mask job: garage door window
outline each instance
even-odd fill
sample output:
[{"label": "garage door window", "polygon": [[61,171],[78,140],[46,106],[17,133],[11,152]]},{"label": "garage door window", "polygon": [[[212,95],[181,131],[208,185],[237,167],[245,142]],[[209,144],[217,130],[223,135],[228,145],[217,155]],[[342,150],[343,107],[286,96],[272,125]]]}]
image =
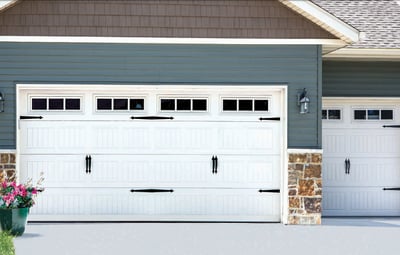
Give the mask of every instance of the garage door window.
[{"label": "garage door window", "polygon": [[371,109],[356,109],[358,110],[354,110],[354,120],[393,120],[393,110],[372,109]]},{"label": "garage door window", "polygon": [[135,111],[140,110],[138,111],[144,110],[144,98],[105,98],[101,97],[103,98],[96,98],[96,107],[97,111]]},{"label": "garage door window", "polygon": [[76,98],[56,97],[32,97],[31,100],[31,110],[34,111],[77,111],[81,110],[81,98]]},{"label": "garage door window", "polygon": [[325,120],[341,120],[342,116],[341,110],[339,109],[323,109],[322,112],[322,119]]},{"label": "garage door window", "polygon": [[223,98],[222,101],[222,110],[225,112],[254,112],[261,111],[268,112],[269,110],[269,100],[260,98],[261,99],[251,98]]},{"label": "garage door window", "polygon": [[160,111],[169,112],[206,112],[208,103],[206,98],[161,98],[160,101]]}]

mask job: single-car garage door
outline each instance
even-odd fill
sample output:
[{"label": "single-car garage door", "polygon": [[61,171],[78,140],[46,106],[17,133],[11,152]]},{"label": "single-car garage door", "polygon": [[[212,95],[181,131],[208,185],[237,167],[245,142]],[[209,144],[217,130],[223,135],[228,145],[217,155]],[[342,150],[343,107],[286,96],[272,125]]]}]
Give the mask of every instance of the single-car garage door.
[{"label": "single-car garage door", "polygon": [[99,90],[92,87],[65,87],[61,89],[46,89],[20,86],[19,95],[19,153],[20,175],[23,181],[30,177],[37,178],[40,172],[44,172],[46,189],[31,212],[34,220],[139,220],[280,221],[281,209],[281,200],[280,196],[283,134],[281,98],[282,94],[279,89],[252,88],[203,87],[189,89],[184,87],[164,89],[150,86],[131,86],[127,87],[103,86]]},{"label": "single-car garage door", "polygon": [[323,186],[323,216],[400,216],[400,133],[399,124],[400,114],[398,105],[400,101],[376,99],[324,99],[323,116]]}]

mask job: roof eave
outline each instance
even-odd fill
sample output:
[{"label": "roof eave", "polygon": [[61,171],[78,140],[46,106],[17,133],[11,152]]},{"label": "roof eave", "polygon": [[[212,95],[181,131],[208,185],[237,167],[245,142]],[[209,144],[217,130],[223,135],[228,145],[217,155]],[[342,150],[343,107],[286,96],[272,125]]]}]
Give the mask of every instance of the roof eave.
[{"label": "roof eave", "polygon": [[18,2],[20,1],[18,0],[2,0],[4,1],[0,1],[0,12],[1,12],[11,7]]},{"label": "roof eave", "polygon": [[308,0],[304,1],[294,0],[278,0],[283,4],[316,24],[322,28],[336,36],[348,44],[356,43],[359,39],[359,31],[353,27],[339,19],[333,15]]},{"label": "roof eave", "polygon": [[400,61],[400,49],[389,49],[367,48],[345,48],[338,50],[325,55],[324,56],[324,60],[371,60],[375,61],[379,60],[384,61]]}]

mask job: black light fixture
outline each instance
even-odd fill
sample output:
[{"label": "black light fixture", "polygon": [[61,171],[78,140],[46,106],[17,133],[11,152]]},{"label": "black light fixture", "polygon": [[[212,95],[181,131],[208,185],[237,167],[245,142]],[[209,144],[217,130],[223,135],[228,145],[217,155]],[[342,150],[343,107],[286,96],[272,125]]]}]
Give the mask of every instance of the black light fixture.
[{"label": "black light fixture", "polygon": [[4,97],[3,93],[0,92],[0,112],[4,112],[4,100],[5,102]]},{"label": "black light fixture", "polygon": [[300,114],[304,114],[309,113],[309,106],[310,100],[307,96],[307,92],[305,88],[304,88],[302,92],[297,94],[297,104],[300,108]]}]

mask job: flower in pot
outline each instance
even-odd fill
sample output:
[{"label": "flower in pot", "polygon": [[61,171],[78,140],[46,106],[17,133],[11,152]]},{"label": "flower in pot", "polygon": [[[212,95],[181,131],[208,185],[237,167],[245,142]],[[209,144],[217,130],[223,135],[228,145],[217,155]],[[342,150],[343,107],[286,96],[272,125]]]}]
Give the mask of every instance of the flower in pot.
[{"label": "flower in pot", "polygon": [[28,215],[30,207],[32,207],[35,203],[35,199],[38,193],[44,190],[38,187],[43,180],[42,175],[37,184],[37,187],[34,187],[31,180],[24,184],[18,184],[14,181],[9,181],[9,179],[4,180],[0,185],[0,226],[2,231],[7,231],[16,236],[20,236],[24,233]]}]

